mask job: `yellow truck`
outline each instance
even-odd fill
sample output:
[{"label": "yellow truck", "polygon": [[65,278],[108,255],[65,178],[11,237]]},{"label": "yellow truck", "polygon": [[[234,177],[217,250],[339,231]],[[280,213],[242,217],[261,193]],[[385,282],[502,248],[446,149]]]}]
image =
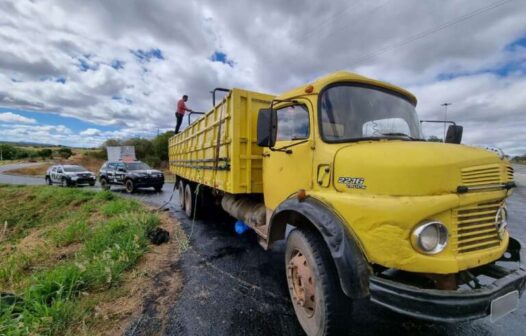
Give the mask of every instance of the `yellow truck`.
[{"label": "yellow truck", "polygon": [[340,334],[346,327],[355,300],[367,299],[402,314],[433,321],[452,322],[489,317],[495,320],[516,309],[526,283],[526,267],[519,261],[525,258],[521,243],[508,234],[506,201],[515,186],[512,166],[497,153],[461,144],[462,126],[449,126],[446,143],[425,142],[415,108],[417,100],[410,92],[390,84],[347,72],[336,72],[277,96],[233,88],[212,110],[169,140],[170,169],[175,174],[181,205],[190,217],[200,213],[204,204],[220,204],[223,209],[255,231],[263,248],[268,249],[278,240],[286,239],[285,266],[291,300],[298,320],[308,335]]}]

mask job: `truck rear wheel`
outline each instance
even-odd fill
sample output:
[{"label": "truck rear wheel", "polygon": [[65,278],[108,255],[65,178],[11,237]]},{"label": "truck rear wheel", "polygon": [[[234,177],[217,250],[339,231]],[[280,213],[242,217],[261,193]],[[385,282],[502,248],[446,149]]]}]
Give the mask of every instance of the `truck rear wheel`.
[{"label": "truck rear wheel", "polygon": [[184,204],[185,204],[184,208],[186,215],[190,218],[192,218],[194,213],[194,206],[195,204],[193,194],[193,189],[189,183],[185,183],[184,196]]},{"label": "truck rear wheel", "polygon": [[178,183],[178,188],[179,204],[182,210],[183,209],[184,211],[185,205],[185,185],[183,181],[181,179]]},{"label": "truck rear wheel", "polygon": [[320,235],[315,231],[294,229],[288,236],[285,257],[285,262],[289,292],[297,318],[307,335],[311,336],[332,335],[339,335],[344,333],[347,325],[346,321],[351,317],[351,301],[345,295],[341,289],[335,266],[333,262],[329,251]]}]

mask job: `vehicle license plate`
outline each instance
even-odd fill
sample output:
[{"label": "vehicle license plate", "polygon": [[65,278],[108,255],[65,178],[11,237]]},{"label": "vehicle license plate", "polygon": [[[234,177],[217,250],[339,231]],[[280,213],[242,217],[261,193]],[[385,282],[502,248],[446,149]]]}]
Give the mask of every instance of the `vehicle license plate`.
[{"label": "vehicle license plate", "polygon": [[496,299],[491,302],[491,308],[490,321],[494,322],[517,309],[519,302],[519,291],[513,291],[506,294]]}]

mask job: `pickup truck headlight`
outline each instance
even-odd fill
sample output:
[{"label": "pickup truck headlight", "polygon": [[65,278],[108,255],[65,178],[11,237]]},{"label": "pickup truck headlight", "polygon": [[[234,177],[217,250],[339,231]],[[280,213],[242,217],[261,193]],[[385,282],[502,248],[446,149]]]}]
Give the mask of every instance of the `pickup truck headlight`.
[{"label": "pickup truck headlight", "polygon": [[411,237],[411,241],[414,248],[418,251],[425,254],[435,254],[439,253],[444,250],[447,245],[448,239],[448,231],[446,227],[441,222],[435,221],[428,221],[416,227],[413,231]]},{"label": "pickup truck headlight", "polygon": [[70,176],[71,180],[75,181],[78,180],[78,176],[71,176],[71,178]]}]

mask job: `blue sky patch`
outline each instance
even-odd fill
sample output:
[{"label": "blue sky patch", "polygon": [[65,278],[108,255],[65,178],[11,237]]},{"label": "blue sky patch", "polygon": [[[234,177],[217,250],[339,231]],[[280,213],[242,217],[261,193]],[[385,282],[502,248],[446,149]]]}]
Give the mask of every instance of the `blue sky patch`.
[{"label": "blue sky patch", "polygon": [[132,105],[133,104],[133,100],[132,99],[123,97],[119,95],[114,95],[113,97],[112,95],[112,100],[115,100],[128,105]]},{"label": "blue sky patch", "polygon": [[115,69],[115,70],[124,69],[124,66],[125,62],[118,59],[113,59],[111,63],[111,67]]},{"label": "blue sky patch", "polygon": [[210,60],[213,62],[218,62],[229,65],[230,67],[234,67],[234,61],[233,61],[229,59],[228,58],[227,54],[219,51],[216,51],[210,56]]},{"label": "blue sky patch", "polygon": [[518,48],[526,48],[526,37],[521,37],[523,38],[518,39],[507,45],[506,44],[505,50],[508,51],[513,51],[517,49]]},{"label": "blue sky patch", "polygon": [[77,65],[79,69],[83,72],[85,72],[89,70],[94,70],[94,71],[98,70],[99,65],[97,63],[91,64],[86,60],[90,59],[87,57],[85,58],[79,58],[77,59],[79,63]]},{"label": "blue sky patch", "polygon": [[138,61],[142,63],[147,62],[149,62],[154,59],[163,60],[165,59],[163,54],[161,50],[157,48],[153,48],[149,50],[136,49],[138,50],[130,50],[131,53],[135,56]]},{"label": "blue sky patch", "polygon": [[[521,59],[516,59],[510,62],[503,64],[498,64],[491,68],[486,68],[471,72],[465,71],[442,73],[436,76],[436,80],[440,81],[451,80],[455,78],[466,76],[470,76],[482,74],[492,74],[496,75],[500,77],[506,77],[512,74],[526,75],[526,57]],[[516,52],[518,48],[526,48],[526,37],[524,37],[506,45],[503,51],[507,53],[511,53]]]}]

